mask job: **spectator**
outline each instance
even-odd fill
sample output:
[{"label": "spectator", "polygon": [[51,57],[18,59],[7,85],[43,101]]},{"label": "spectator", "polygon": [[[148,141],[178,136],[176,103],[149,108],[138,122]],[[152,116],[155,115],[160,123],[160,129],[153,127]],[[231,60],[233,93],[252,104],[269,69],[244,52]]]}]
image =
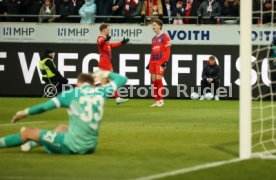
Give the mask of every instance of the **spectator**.
[{"label": "spectator", "polygon": [[276,4],[275,2],[274,9],[271,8],[273,8],[272,1],[273,0],[264,0],[263,3],[263,18],[261,23],[264,24],[271,23],[275,23],[275,21],[272,16],[273,13],[274,15],[273,11],[274,13],[276,9]]},{"label": "spectator", "polygon": [[95,17],[92,17],[96,15],[96,7],[95,0],[85,0],[85,4],[80,8],[79,13],[81,17],[81,21],[79,22],[84,23],[90,24],[91,23],[95,23]]},{"label": "spectator", "polygon": [[197,11],[197,14],[201,22],[198,23],[210,24],[214,24],[216,21],[217,20],[213,18],[221,15],[221,7],[219,3],[215,0],[204,0],[200,5]]},{"label": "spectator", "polygon": [[217,0],[217,1],[220,5],[222,8],[224,6],[225,0]]},{"label": "spectator", "polygon": [[[186,18],[184,17],[188,17],[192,16],[195,17],[197,16],[197,12],[198,8],[202,1],[203,0],[182,0],[184,8],[185,13],[184,16],[183,20],[184,24],[196,24],[198,23],[197,18]],[[173,10],[176,9],[176,5],[179,0],[171,0],[171,6]]]},{"label": "spectator", "polygon": [[215,100],[219,100],[219,95],[215,93],[219,87],[220,83],[220,67],[217,65],[216,60],[214,56],[210,56],[208,62],[204,67],[202,72],[201,89],[202,91],[200,100],[204,100],[204,93],[206,93],[211,92],[204,88],[208,88],[212,90],[212,86],[214,87],[213,90],[212,94],[216,95],[215,96]]},{"label": "spectator", "polygon": [[163,12],[163,16],[168,16],[168,18],[164,18],[163,21],[164,24],[171,24],[173,23],[173,19],[169,17],[173,16],[172,15],[172,12],[175,6],[171,5],[176,2],[174,1],[176,0],[161,0]]},{"label": "spectator", "polygon": [[[112,14],[112,8],[114,0],[97,0],[97,15],[100,16],[111,16]],[[100,23],[109,22],[109,18],[98,18],[96,21]]]},{"label": "spectator", "polygon": [[[3,15],[5,10],[4,8],[4,4],[2,0],[0,0],[0,15]],[[5,20],[5,18],[1,16],[0,18],[0,22],[6,21]]]},{"label": "spectator", "polygon": [[178,0],[176,3],[176,7],[173,9],[172,16],[177,16],[177,18],[175,18],[174,17],[173,24],[177,24],[179,25],[184,24],[183,20],[183,16],[185,16],[185,11],[183,2],[180,0]]},{"label": "spectator", "polygon": [[[38,15],[43,4],[43,0],[23,0],[23,1],[21,0],[21,2],[23,9],[22,13],[28,15]],[[27,22],[36,22],[38,21],[38,17],[24,17],[24,21]]]},{"label": "spectator", "polygon": [[[146,17],[144,16],[156,16],[160,18],[161,20],[163,16],[163,9],[162,5],[161,0],[145,0],[142,7],[141,16],[142,20]],[[148,17],[147,20],[152,20],[150,19],[152,18]]]},{"label": "spectator", "polygon": [[[200,5],[200,4],[199,0],[185,0],[185,17],[188,17],[193,16],[193,17],[197,16],[197,11]],[[185,18],[184,21],[185,24],[197,24],[197,19],[193,19]]]},{"label": "spectator", "polygon": [[[222,16],[238,17],[239,16],[240,8],[240,0],[225,0],[223,5],[222,12]],[[228,20],[232,20],[230,21],[233,22],[233,20],[236,20],[237,22],[235,23],[239,23],[236,17],[235,19],[231,19],[222,20],[226,23],[231,22]]]},{"label": "spectator", "polygon": [[[9,15],[16,15],[20,14],[20,1],[16,0],[6,0],[4,3],[4,14]],[[7,22],[19,22],[20,20],[20,18],[18,17],[10,17],[8,16],[5,18]]]},{"label": "spectator", "polygon": [[[253,12],[256,11],[260,11],[260,6],[261,8],[260,4],[260,0],[253,0],[252,4],[253,2]],[[260,14],[261,13],[254,13],[253,16],[253,24],[257,24],[261,23]]]},{"label": "spectator", "polygon": [[[112,6],[112,16],[122,16],[122,12],[124,7],[125,1],[129,1],[127,0],[114,0]],[[119,18],[111,18],[110,22],[115,23],[122,23],[123,21],[123,19]]]},{"label": "spectator", "polygon": [[141,20],[137,19],[132,18],[136,16],[141,16],[141,11],[143,3],[143,0],[126,0],[125,2],[124,9],[122,14],[126,17],[126,22],[129,23],[140,23],[138,22]]},{"label": "spectator", "polygon": [[[51,2],[50,0],[45,0],[43,5],[40,10],[39,15],[56,15],[56,11],[55,7]],[[52,22],[56,19],[53,17],[39,17],[39,22]]]},{"label": "spectator", "polygon": [[[74,8],[74,12],[73,15],[75,15],[79,16],[79,10],[83,5],[85,2],[85,0],[69,0],[71,4],[72,4]],[[79,23],[81,19],[82,18],[75,18],[75,17],[70,20],[73,22]]]},{"label": "spectator", "polygon": [[61,15],[59,19],[60,22],[72,22],[72,18],[68,18],[67,16],[75,14],[74,13],[74,7],[72,3],[68,0],[63,0],[59,7],[59,11],[58,9],[59,15]]},{"label": "spectator", "polygon": [[63,0],[51,0],[51,1],[53,5],[56,9],[56,14],[60,14],[58,10],[59,10],[60,5],[62,4]]}]

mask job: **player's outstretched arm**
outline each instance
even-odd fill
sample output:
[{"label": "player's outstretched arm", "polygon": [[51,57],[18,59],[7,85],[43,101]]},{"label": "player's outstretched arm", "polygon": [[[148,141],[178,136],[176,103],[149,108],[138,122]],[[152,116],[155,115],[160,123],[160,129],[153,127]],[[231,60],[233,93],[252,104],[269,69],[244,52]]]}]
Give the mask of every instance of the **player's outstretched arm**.
[{"label": "player's outstretched arm", "polygon": [[110,43],[110,47],[113,48],[115,48],[121,46],[123,44],[120,42],[116,42],[114,43]]},{"label": "player's outstretched arm", "polygon": [[110,44],[111,48],[115,48],[121,45],[124,45],[129,43],[130,39],[129,38],[125,38],[125,36],[122,41],[114,43],[112,43]]},{"label": "player's outstretched arm", "polygon": [[122,45],[128,44],[130,40],[131,39],[127,38],[124,37],[122,41],[121,40]]},{"label": "player's outstretched arm", "polygon": [[13,122],[11,123],[15,123],[21,119],[22,119],[30,115],[33,115],[42,113],[59,107],[57,98],[52,98],[52,99],[44,103],[42,103],[40,104],[24,110],[18,111],[13,117],[11,121]]}]

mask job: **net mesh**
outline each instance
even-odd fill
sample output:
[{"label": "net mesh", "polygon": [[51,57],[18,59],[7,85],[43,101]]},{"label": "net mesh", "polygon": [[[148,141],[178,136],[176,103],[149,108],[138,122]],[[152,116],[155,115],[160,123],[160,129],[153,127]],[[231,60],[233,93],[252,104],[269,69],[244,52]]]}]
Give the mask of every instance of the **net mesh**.
[{"label": "net mesh", "polygon": [[[257,25],[253,25],[253,31],[258,34],[257,40],[253,41],[252,64],[252,101],[252,152],[255,154],[267,156],[275,156],[276,148],[276,116],[275,118],[276,110],[276,102],[275,104],[276,96],[276,56],[274,57],[273,53],[275,52],[273,42],[275,37],[274,19],[275,11],[274,4],[276,4],[274,1],[262,0],[256,6],[256,1],[253,10],[254,23],[261,23]],[[254,77],[256,78],[254,83]]]}]

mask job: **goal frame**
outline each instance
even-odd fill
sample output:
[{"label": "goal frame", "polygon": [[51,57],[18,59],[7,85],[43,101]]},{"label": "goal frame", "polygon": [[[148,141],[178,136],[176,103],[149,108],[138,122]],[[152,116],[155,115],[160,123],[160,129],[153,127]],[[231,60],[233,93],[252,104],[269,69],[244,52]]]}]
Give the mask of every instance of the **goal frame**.
[{"label": "goal frame", "polygon": [[252,46],[252,5],[253,5],[251,0],[248,1],[242,0],[240,6],[240,59],[241,59],[240,63],[241,67],[240,72],[240,86],[239,99],[240,101],[239,108],[239,158],[242,160],[251,158],[252,152],[251,148],[252,144],[251,133],[252,135],[252,124],[251,126],[252,118],[251,110],[252,108],[252,102],[251,97],[252,99],[251,82],[251,68]]}]

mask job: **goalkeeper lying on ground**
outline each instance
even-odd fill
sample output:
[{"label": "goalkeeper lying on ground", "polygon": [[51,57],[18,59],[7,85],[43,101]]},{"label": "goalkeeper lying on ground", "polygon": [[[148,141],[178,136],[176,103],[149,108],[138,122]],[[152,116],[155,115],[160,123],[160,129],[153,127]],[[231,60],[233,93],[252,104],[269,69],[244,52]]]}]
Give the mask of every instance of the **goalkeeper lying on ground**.
[{"label": "goalkeeper lying on ground", "polygon": [[[25,150],[29,150],[33,147],[39,144],[43,146],[49,153],[72,154],[84,154],[93,152],[95,150],[98,140],[98,133],[100,125],[100,122],[103,116],[103,109],[104,103],[108,96],[112,96],[115,91],[120,87],[126,84],[127,78],[115,73],[113,73],[106,71],[99,71],[91,75],[87,74],[80,74],[78,77],[77,87],[73,89],[66,91],[46,102],[30,108],[17,112],[11,121],[14,123],[23,118],[29,115],[39,114],[56,108],[63,107],[68,109],[69,121],[69,125],[61,125],[56,128],[55,131],[43,130],[35,128],[21,128],[21,132],[19,133],[0,138],[0,148],[14,147],[23,145]],[[100,80],[107,77],[112,81],[105,86],[95,87],[93,85],[96,80]]]}]

